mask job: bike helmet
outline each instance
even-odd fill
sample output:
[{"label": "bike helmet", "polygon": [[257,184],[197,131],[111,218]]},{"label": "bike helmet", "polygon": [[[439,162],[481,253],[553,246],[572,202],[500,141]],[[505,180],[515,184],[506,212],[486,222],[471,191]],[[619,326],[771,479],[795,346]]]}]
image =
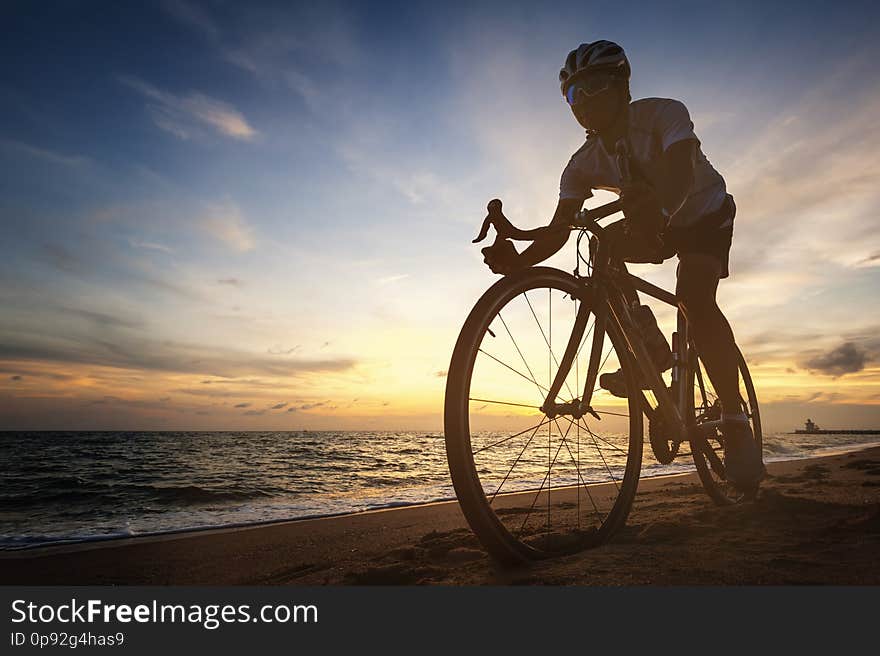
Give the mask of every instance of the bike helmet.
[{"label": "bike helmet", "polygon": [[566,58],[564,65],[559,74],[561,90],[564,97],[568,86],[577,76],[587,73],[606,71],[625,80],[629,79],[631,72],[630,66],[623,48],[614,42],[602,40],[589,43],[582,44],[576,49],[571,51]]}]

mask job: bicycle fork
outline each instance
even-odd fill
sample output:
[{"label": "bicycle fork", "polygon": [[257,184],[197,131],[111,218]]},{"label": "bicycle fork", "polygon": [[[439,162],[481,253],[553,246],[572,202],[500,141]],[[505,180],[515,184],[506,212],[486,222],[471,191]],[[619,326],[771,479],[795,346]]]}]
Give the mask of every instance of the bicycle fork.
[{"label": "bicycle fork", "polygon": [[[673,401],[660,375],[652,365],[652,361],[624,302],[614,303],[609,297],[604,285],[590,285],[584,289],[572,332],[555,376],[540,410],[550,418],[566,414],[578,419],[588,413],[600,421],[600,415],[590,406],[598,377],[608,321],[615,321],[623,336],[631,361],[637,366],[659,401],[658,407],[668,425],[674,428],[676,434],[686,439],[687,429],[678,410],[679,405]],[[581,398],[558,404],[556,398],[570,371],[571,366],[578,352],[591,311],[595,317],[589,361]],[[673,373],[674,377],[681,378],[686,359],[679,370]]]}]

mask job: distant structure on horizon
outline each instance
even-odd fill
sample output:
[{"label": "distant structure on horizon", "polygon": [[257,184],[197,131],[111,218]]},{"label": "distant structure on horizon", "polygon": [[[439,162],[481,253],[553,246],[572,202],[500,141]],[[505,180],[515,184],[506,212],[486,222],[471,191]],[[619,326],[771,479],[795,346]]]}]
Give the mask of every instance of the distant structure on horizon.
[{"label": "distant structure on horizon", "polygon": [[875,434],[880,434],[880,430],[863,430],[855,429],[833,430],[826,430],[821,428],[809,418],[807,418],[804,429],[798,429],[793,432],[796,434]]}]

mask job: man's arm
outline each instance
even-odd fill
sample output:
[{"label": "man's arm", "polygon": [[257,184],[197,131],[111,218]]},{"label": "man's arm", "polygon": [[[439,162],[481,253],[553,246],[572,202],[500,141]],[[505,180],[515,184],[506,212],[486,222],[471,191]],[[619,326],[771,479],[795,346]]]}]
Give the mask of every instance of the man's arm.
[{"label": "man's arm", "polygon": [[688,139],[672,143],[662,155],[664,175],[657,189],[641,179],[623,187],[621,194],[622,208],[625,215],[633,223],[647,228],[656,227],[667,220],[661,216],[661,210],[665,210],[666,217],[672,217],[682,206],[693,188],[696,150],[696,140]]},{"label": "man's arm", "polygon": [[[570,236],[570,231],[562,230],[535,241],[518,256],[517,265],[524,268],[532,266],[545,260],[560,250],[566,243]],[[549,226],[560,226],[569,225],[574,218],[574,214],[580,210],[583,204],[583,200],[571,199],[560,199],[553,217]]]},{"label": "man's arm", "polygon": [[693,187],[696,152],[696,141],[692,139],[687,139],[671,144],[663,154],[664,169],[666,174],[664,183],[659,191],[659,195],[662,206],[670,216],[674,215],[684,203]]}]

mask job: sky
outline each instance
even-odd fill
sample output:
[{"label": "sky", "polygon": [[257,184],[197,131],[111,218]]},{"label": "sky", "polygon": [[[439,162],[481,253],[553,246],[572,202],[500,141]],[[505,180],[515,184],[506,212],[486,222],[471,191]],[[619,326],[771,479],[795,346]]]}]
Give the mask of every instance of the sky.
[{"label": "sky", "polygon": [[[875,302],[880,274],[880,76],[877,72],[879,8],[871,3],[664,2],[468,3],[242,3],[204,0],[169,0],[155,3],[11,2],[3,4],[0,72],[0,430],[279,430],[322,429],[441,430],[445,375],[458,331],[477,298],[495,279],[472,242],[491,197],[503,198],[507,216],[522,226],[547,224],[556,204],[560,172],[585,137],[559,94],[557,74],[568,50],[601,37],[621,43],[632,61],[632,97],[676,97],[688,106],[704,152],[723,176],[738,205],[730,278],[720,285],[719,300],[749,361],[768,429],[790,430],[807,418],[835,427],[880,427],[880,313]],[[674,285],[675,261],[633,271],[669,289]],[[547,263],[572,270],[573,241]],[[672,329],[672,310],[657,309],[661,327]]]}]

